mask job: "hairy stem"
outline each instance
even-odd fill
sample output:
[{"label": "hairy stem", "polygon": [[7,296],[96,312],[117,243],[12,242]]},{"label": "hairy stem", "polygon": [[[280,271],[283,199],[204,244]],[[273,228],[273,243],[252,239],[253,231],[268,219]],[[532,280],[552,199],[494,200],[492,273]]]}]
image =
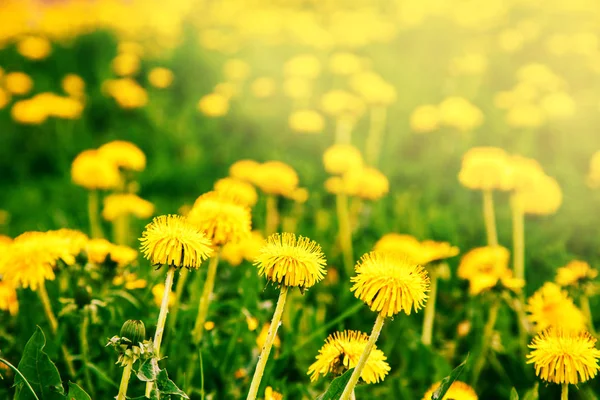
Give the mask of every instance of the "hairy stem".
[{"label": "hairy stem", "polygon": [[219,259],[219,255],[215,254],[209,261],[207,275],[203,290],[198,309],[198,312],[194,329],[192,333],[193,337],[193,343],[197,345],[201,342],[204,331],[204,325],[207,319],[210,302],[210,298],[213,293]]}]

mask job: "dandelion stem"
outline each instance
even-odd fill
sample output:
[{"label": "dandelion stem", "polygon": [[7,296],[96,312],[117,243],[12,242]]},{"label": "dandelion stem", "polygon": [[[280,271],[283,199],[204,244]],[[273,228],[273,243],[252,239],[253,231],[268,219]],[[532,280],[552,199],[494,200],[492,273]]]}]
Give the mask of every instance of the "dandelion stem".
[{"label": "dandelion stem", "polygon": [[370,119],[370,127],[366,142],[366,158],[368,165],[377,166],[379,159],[381,148],[382,138],[386,122],[386,108],[383,106],[375,106],[371,108]]},{"label": "dandelion stem", "polygon": [[113,239],[116,244],[123,245],[127,245],[129,241],[129,215],[122,215],[117,217],[113,224]]},{"label": "dandelion stem", "polygon": [[179,307],[187,279],[189,274],[189,269],[185,268],[181,270],[179,276],[178,281],[176,285],[175,294],[175,299],[172,308],[172,315],[169,321],[170,329],[171,331],[175,328],[177,320],[178,315]]},{"label": "dandelion stem", "polygon": [[348,207],[348,197],[344,194],[337,194],[336,199],[336,205],[338,221],[340,242],[342,249],[344,265],[345,269],[349,276],[352,275],[354,265],[353,254],[352,233],[350,223],[350,219]]},{"label": "dandelion stem", "polygon": [[277,199],[276,195],[267,195],[266,202],[266,223],[265,230],[266,236],[269,236],[277,231],[277,229],[279,222],[278,208],[277,203]]},{"label": "dandelion stem", "polygon": [[476,385],[477,382],[484,366],[491,343],[494,327],[495,326],[501,302],[497,299],[494,299],[490,307],[487,321],[484,327],[481,350],[474,364],[473,370],[472,385]]},{"label": "dandelion stem", "polygon": [[351,144],[351,136],[353,127],[353,123],[351,119],[342,117],[339,117],[336,122],[335,141],[336,144]]},{"label": "dandelion stem", "polygon": [[435,314],[436,304],[437,288],[438,280],[437,273],[431,269],[429,270],[430,282],[430,288],[429,297],[425,308],[424,315],[422,334],[422,343],[425,345],[430,346],[432,342],[432,337]]},{"label": "dandelion stem", "polygon": [[483,210],[487,236],[488,246],[497,246],[498,244],[497,232],[496,227],[493,197],[492,191],[489,189],[483,189]]},{"label": "dandelion stem", "polygon": [[356,398],[355,391],[353,390],[350,396],[350,400],[356,400]]},{"label": "dandelion stem", "polygon": [[98,210],[99,210],[99,196],[97,190],[90,190],[88,196],[88,209],[90,228],[91,238],[102,238],[103,236],[102,229],[100,225]]},{"label": "dandelion stem", "polygon": [[119,390],[117,397],[117,400],[126,400],[126,395],[131,374],[132,370],[133,362],[133,358],[129,358],[126,365],[124,366],[120,385]]},{"label": "dandelion stem", "polygon": [[568,400],[568,383],[562,383],[561,394],[561,400]]},{"label": "dandelion stem", "polygon": [[193,332],[192,332],[194,344],[198,345],[202,340],[204,329],[204,325],[207,319],[208,311],[210,303],[210,298],[213,292],[216,277],[219,255],[215,254],[209,261],[207,275],[203,290],[198,309],[198,312]]},{"label": "dandelion stem", "polygon": [[589,328],[592,335],[596,336],[596,333],[594,325],[593,317],[590,305],[588,296],[586,294],[582,294],[580,297],[580,305],[585,316],[588,322]]},{"label": "dandelion stem", "polygon": [[524,227],[524,214],[522,205],[517,196],[513,194],[511,199],[513,234],[513,245],[514,269],[515,277],[519,279],[525,279],[525,272],[524,255],[525,250]]},{"label": "dandelion stem", "polygon": [[89,310],[86,306],[83,310],[83,319],[80,330],[81,354],[83,366],[82,367],[84,374],[84,378],[87,388],[90,392],[91,397],[95,399],[94,387],[92,384],[90,372],[88,367],[89,359],[89,343],[87,338],[88,334],[89,322]]},{"label": "dandelion stem", "polygon": [[352,374],[339,400],[349,400],[365,366],[368,358],[380,334],[385,321],[385,318],[379,313],[368,341]]},{"label": "dandelion stem", "polygon": [[[165,281],[165,286],[155,334],[153,344],[154,357],[152,361],[153,367],[158,371],[158,361],[160,358],[160,349],[165,326],[165,324],[168,312],[168,302],[172,287],[176,267],[172,266],[168,269]],[[146,382],[146,397],[149,397],[154,382]]]},{"label": "dandelion stem", "polygon": [[257,396],[260,385],[267,361],[274,341],[279,327],[285,303],[288,290],[288,286],[281,286],[281,290],[270,326],[268,333],[262,348],[247,398],[247,400],[255,400]]}]

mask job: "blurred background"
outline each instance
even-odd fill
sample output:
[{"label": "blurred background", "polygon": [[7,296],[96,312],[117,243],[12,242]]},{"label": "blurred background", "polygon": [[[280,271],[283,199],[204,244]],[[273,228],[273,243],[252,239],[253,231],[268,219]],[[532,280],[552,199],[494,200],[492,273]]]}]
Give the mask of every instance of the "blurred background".
[{"label": "blurred background", "polygon": [[[562,206],[552,215],[528,218],[526,226],[529,295],[560,266],[577,257],[596,265],[600,261],[597,210],[600,194],[589,185],[590,158],[600,147],[600,5],[595,0],[379,0],[291,0],[171,1],[139,0],[0,0],[0,232],[13,237],[27,230],[44,230],[65,227],[87,230],[87,191],[71,183],[70,164],[78,153],[118,139],[134,142],[147,156],[147,169],[138,175],[139,195],[155,204],[157,215],[175,212],[211,188],[216,180],[227,176],[229,166],[239,159],[280,160],[294,167],[309,195],[297,232],[322,242],[327,255],[335,229],[335,198],[324,190],[323,151],[337,141],[353,143],[389,180],[390,194],[365,208],[355,239],[355,256],[367,252],[381,235],[388,232],[410,233],[418,238],[449,241],[463,250],[485,244],[480,192],[464,189],[457,180],[463,154],[474,146],[494,146],[538,160],[548,174],[556,178],[563,192]],[[430,384],[430,362],[441,379],[450,369],[449,359],[424,349],[400,356],[403,371],[412,370],[410,383],[397,374],[390,385],[419,393]],[[451,328],[466,315],[462,303],[469,301],[442,281],[440,313]],[[499,193],[496,198],[499,242],[510,248],[511,230],[508,194]],[[482,389],[486,399],[507,398],[511,385],[490,383]],[[256,226],[263,226],[263,198],[252,215]],[[283,212],[294,207],[291,199],[279,204]],[[414,362],[429,357],[430,361],[415,370]],[[146,221],[139,221],[135,232],[141,232]],[[367,331],[371,320],[367,316],[362,323]],[[520,380],[509,371],[514,387]]]}]

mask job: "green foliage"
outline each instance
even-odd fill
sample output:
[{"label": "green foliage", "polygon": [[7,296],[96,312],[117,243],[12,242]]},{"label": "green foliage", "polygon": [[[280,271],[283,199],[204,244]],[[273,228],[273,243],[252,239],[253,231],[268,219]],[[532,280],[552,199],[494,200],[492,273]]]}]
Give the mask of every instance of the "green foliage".
[{"label": "green foliage", "polygon": [[315,400],[338,400],[342,394],[346,385],[350,379],[351,376],[354,369],[350,369],[340,376],[334,379],[329,386],[325,392]]},{"label": "green foliage", "polygon": [[443,399],[446,393],[450,388],[454,382],[458,379],[461,374],[466,366],[469,358],[468,357],[452,371],[449,376],[445,377],[441,382],[439,387],[436,389],[432,395],[432,400],[438,400]]}]

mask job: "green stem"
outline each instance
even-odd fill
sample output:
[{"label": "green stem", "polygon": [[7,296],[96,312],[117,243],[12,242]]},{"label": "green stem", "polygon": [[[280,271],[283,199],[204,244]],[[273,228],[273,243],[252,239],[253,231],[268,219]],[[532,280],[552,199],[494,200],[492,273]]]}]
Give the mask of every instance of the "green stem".
[{"label": "green stem", "polygon": [[84,378],[86,386],[89,391],[92,398],[95,398],[94,387],[92,384],[90,372],[88,367],[89,361],[89,344],[88,340],[89,320],[89,310],[86,306],[83,310],[83,319],[80,330],[80,337],[82,357],[82,367],[84,374]]},{"label": "green stem", "polygon": [[525,265],[524,261],[525,253],[524,222],[524,214],[522,205],[516,194],[513,194],[511,198],[513,237],[513,249],[514,265],[513,267],[516,279],[525,279]]},{"label": "green stem", "polygon": [[175,300],[172,307],[173,311],[172,310],[172,315],[169,322],[171,332],[175,328],[178,316],[179,307],[187,279],[189,274],[189,269],[185,268],[181,270],[179,276],[178,281],[176,285],[175,294]]},{"label": "green stem", "polygon": [[124,366],[119,391],[117,396],[117,400],[125,400],[127,399],[126,395],[131,374],[132,370],[133,362],[133,358],[129,358],[128,363]]},{"label": "green stem", "polygon": [[281,290],[267,336],[263,345],[251,384],[249,392],[247,396],[247,400],[254,400],[256,399],[264,371],[271,349],[277,333],[284,307],[288,290],[288,286],[281,286]]},{"label": "green stem", "polygon": [[438,278],[436,273],[430,269],[430,289],[429,296],[424,313],[423,327],[422,332],[422,343],[425,345],[430,346],[432,342],[432,337],[435,314],[437,290]]},{"label": "green stem", "polygon": [[193,339],[193,343],[197,345],[201,342],[204,330],[204,325],[207,319],[208,311],[210,303],[210,298],[213,293],[217,270],[219,255],[217,254],[210,259],[208,267],[207,276],[204,286],[198,309],[198,314],[195,323],[194,329],[192,333]]},{"label": "green stem", "polygon": [[483,209],[488,245],[491,246],[497,246],[498,244],[497,232],[496,227],[493,197],[492,191],[489,189],[485,189],[487,190],[483,190]]},{"label": "green stem", "polygon": [[347,275],[352,277],[354,268],[352,236],[348,206],[348,197],[344,194],[337,194],[336,199],[336,204],[339,232],[340,243],[342,248],[344,265]]},{"label": "green stem", "polygon": [[596,333],[593,320],[593,316],[589,302],[589,298],[584,294],[583,293],[580,297],[580,305],[584,314],[586,317],[589,326],[590,332],[594,336],[596,336]]},{"label": "green stem", "polygon": [[354,369],[350,378],[339,400],[349,400],[365,366],[369,356],[380,334],[386,318],[379,314],[378,315],[368,341],[358,362]]},{"label": "green stem", "polygon": [[562,383],[561,394],[561,400],[568,400],[568,383]]},{"label": "green stem", "polygon": [[269,236],[276,232],[278,227],[279,221],[279,216],[278,212],[277,199],[276,195],[269,194],[266,199],[266,223],[265,230],[266,236]]},{"label": "green stem", "polygon": [[473,371],[472,386],[475,386],[483,369],[491,343],[494,328],[497,318],[500,306],[500,302],[498,299],[494,299],[489,311],[488,319],[484,328],[481,350],[474,364]]},{"label": "green stem", "polygon": [[351,138],[353,127],[353,123],[351,118],[342,116],[337,118],[336,122],[335,141],[336,144],[351,144]]},{"label": "green stem", "polygon": [[115,221],[113,221],[113,239],[115,244],[122,245],[128,245],[129,239],[129,215],[122,215],[117,217]]},{"label": "green stem", "polygon": [[88,210],[91,238],[102,238],[103,236],[102,230],[99,219],[99,196],[97,190],[90,190],[88,196]]},{"label": "green stem", "polygon": [[383,106],[375,106],[371,108],[370,121],[370,127],[366,142],[366,160],[369,165],[377,166],[379,160],[384,130],[386,122],[386,108]]},{"label": "green stem", "polygon": [[[160,358],[160,352],[161,344],[168,312],[168,302],[172,287],[175,270],[175,266],[170,266],[167,272],[164,291],[155,334],[153,344],[154,357],[152,360],[153,367],[158,371],[158,361]],[[154,382],[146,382],[146,397],[149,397]]]}]

